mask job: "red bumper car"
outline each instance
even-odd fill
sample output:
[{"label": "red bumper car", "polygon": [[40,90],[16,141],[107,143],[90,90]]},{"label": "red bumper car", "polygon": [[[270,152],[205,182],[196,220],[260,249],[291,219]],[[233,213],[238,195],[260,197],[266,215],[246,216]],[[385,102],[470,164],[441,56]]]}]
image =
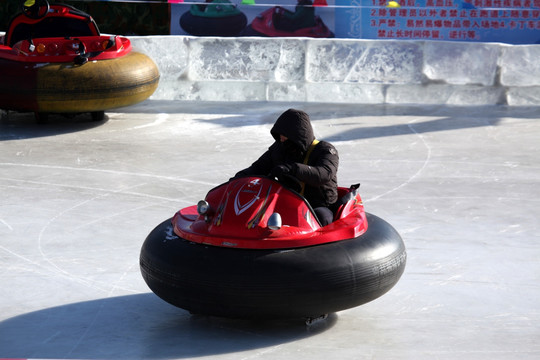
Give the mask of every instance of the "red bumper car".
[{"label": "red bumper car", "polygon": [[45,0],[27,0],[23,2],[22,11],[12,19],[4,36],[0,38],[0,109],[35,112],[38,117],[48,113],[76,113],[91,112],[95,119],[102,118],[104,110],[131,105],[146,99],[156,90],[159,79],[159,72],[156,65],[148,56],[132,50],[129,38],[118,36],[102,36],[91,16],[70,6],[62,4],[50,4]]},{"label": "red bumper car", "polygon": [[167,302],[194,313],[235,318],[317,318],[323,315],[358,306],[381,296],[395,285],[404,271],[406,260],[405,246],[400,236],[392,226],[380,218],[365,212],[357,187],[339,188],[340,199],[334,207],[335,219],[330,225],[322,227],[307,201],[295,191],[277,181],[263,177],[241,177],[213,189],[198,204],[182,209],[172,218],[161,223],[148,235],[141,249],[140,264],[143,277],[152,291]]},{"label": "red bumper car", "polygon": [[287,10],[279,5],[266,10],[257,16],[246,28],[243,33],[243,36],[255,36],[278,37],[302,37],[325,38],[333,38],[335,35],[324,23],[322,19],[318,16],[314,16],[314,26],[304,27],[296,29],[284,29],[280,28],[278,20],[282,17]]}]

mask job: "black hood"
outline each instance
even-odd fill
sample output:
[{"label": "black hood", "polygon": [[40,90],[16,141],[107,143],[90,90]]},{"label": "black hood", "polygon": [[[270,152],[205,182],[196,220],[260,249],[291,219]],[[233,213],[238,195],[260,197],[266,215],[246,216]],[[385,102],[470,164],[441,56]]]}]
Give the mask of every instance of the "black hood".
[{"label": "black hood", "polygon": [[289,109],[279,116],[271,130],[271,134],[277,142],[279,141],[280,135],[284,135],[300,149],[305,153],[315,138],[309,115],[303,111],[294,109]]}]

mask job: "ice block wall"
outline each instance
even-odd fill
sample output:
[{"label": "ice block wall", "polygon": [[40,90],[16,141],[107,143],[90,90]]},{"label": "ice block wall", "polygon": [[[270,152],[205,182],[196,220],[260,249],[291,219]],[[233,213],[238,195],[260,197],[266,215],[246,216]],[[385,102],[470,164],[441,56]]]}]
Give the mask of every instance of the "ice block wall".
[{"label": "ice block wall", "polygon": [[331,39],[283,38],[217,38],[174,36],[131,37],[134,47],[149,54],[156,62],[161,72],[160,84],[152,99],[195,101],[273,101],[384,104],[513,105],[540,105],[540,45],[512,45],[489,43]]}]

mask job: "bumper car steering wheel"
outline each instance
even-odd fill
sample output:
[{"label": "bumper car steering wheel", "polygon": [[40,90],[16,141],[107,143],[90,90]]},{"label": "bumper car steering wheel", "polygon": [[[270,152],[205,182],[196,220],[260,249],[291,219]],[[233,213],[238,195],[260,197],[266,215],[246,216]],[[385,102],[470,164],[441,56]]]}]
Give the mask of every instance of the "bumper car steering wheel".
[{"label": "bumper car steering wheel", "polygon": [[22,0],[21,7],[23,12],[28,18],[36,20],[45,17],[49,11],[50,6],[47,0]]}]

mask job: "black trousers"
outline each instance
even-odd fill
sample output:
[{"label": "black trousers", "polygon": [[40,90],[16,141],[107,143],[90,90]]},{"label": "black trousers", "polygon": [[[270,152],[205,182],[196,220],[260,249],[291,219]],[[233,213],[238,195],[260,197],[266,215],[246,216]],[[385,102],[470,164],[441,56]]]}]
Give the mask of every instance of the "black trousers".
[{"label": "black trousers", "polygon": [[313,209],[322,226],[325,226],[333,222],[334,213],[327,207],[317,207]]}]

